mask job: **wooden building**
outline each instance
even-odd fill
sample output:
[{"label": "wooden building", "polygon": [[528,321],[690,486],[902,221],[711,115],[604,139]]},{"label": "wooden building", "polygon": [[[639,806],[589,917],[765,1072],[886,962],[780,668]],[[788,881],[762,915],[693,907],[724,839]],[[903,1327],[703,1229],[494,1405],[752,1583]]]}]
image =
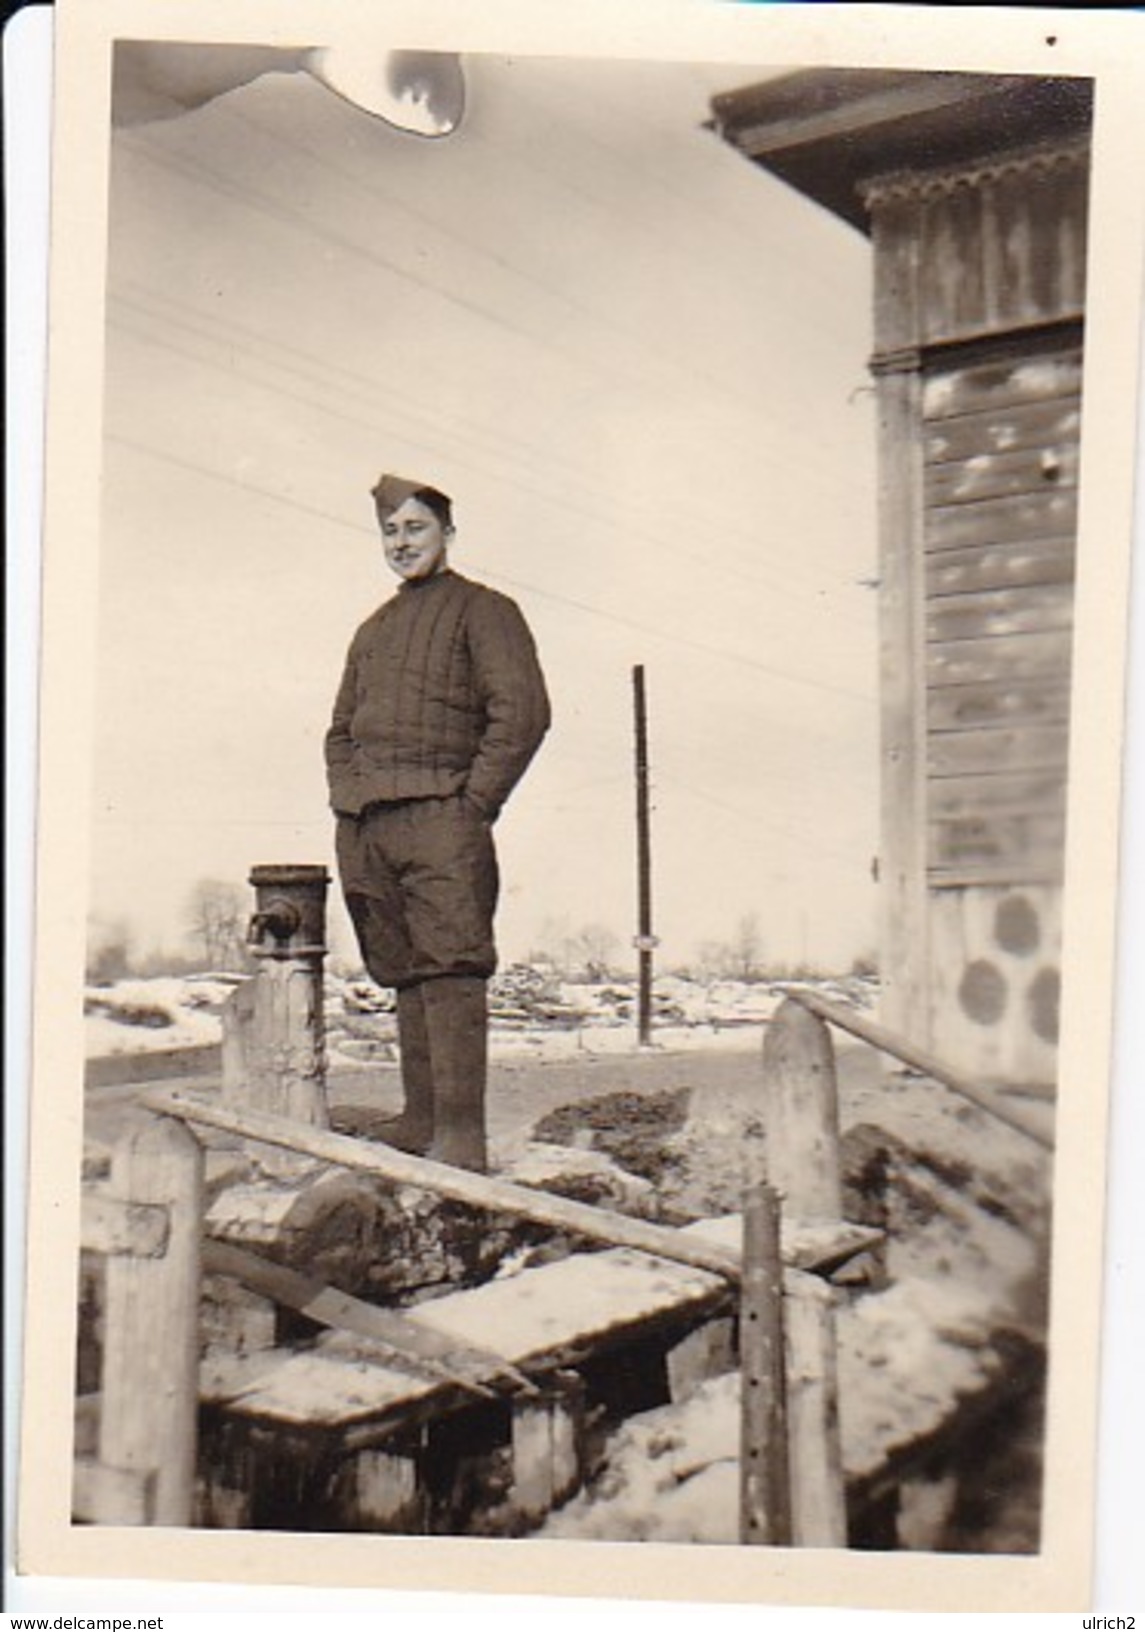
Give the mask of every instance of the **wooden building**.
[{"label": "wooden building", "polygon": [[885,1020],[960,1068],[1003,1084],[1053,1082],[1057,1039],[1091,108],[1090,81],[958,74],[817,69],[792,73],[716,98],[712,108],[718,133],[749,158],[871,237],[875,264],[873,373],[879,410],[882,964]]}]

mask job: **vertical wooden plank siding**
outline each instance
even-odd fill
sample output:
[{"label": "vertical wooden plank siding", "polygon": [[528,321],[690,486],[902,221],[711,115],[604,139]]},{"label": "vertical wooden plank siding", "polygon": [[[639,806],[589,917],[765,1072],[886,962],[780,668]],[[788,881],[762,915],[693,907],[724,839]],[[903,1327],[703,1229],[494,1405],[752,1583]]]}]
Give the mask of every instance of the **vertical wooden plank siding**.
[{"label": "vertical wooden plank siding", "polygon": [[913,190],[919,201],[921,345],[926,346],[1020,330],[1080,313],[1084,303],[1088,144],[1076,141],[985,158],[973,167],[895,180],[899,191]]},{"label": "vertical wooden plank siding", "polygon": [[[1047,892],[1061,889],[1077,497],[1082,327],[1084,321],[1092,88],[1086,81],[946,76],[938,94],[927,75],[894,72],[872,85],[864,71],[806,70],[713,99],[716,129],[747,156],[852,225],[869,228],[875,259],[873,372],[878,406],[881,714],[880,950],[883,1018],[917,1045],[932,1047],[936,1025],[964,1072],[997,1051],[978,980],[986,953],[961,937],[985,932],[995,910],[1012,916],[1007,893],[1029,887],[1025,905],[1048,928],[1054,918]],[[1046,1000],[1052,971],[1032,999],[1042,1035],[1025,1028],[1036,1054],[1053,1028]],[[956,903],[955,892],[982,892]]]}]

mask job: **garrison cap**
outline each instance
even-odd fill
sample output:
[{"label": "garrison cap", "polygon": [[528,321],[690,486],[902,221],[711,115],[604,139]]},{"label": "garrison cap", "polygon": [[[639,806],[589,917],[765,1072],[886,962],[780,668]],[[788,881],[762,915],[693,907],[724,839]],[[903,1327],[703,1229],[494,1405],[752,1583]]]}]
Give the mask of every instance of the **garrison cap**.
[{"label": "garrison cap", "polygon": [[424,494],[432,494],[447,501],[447,497],[431,484],[391,474],[383,474],[371,491],[379,517],[388,515],[401,506],[407,499]]}]

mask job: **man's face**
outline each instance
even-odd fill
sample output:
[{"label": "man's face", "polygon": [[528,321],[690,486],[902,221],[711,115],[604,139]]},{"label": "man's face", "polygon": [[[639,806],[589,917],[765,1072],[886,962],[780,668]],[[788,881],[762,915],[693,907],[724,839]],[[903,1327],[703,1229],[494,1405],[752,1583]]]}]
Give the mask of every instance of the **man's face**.
[{"label": "man's face", "polygon": [[432,577],[444,567],[452,529],[445,529],[433,511],[418,499],[410,497],[380,522],[385,555],[388,565],[398,576],[407,581]]}]

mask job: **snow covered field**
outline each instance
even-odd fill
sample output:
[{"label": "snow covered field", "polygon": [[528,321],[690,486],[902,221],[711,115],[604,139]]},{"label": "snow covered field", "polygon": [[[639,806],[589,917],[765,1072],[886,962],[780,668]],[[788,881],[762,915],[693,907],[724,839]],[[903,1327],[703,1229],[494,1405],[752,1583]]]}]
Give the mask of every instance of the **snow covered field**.
[{"label": "snow covered field", "polygon": [[[583,1053],[616,1054],[635,1049],[637,993],[634,981],[568,982],[532,967],[514,966],[501,973],[491,985],[492,1047],[494,1058],[564,1059]],[[85,1050],[88,1058],[216,1044],[221,1038],[223,1003],[244,977],[223,973],[127,979],[85,988]],[[716,980],[706,982],[667,975],[656,979],[653,990],[654,1042],[669,1049],[744,1046],[742,1027],[758,1027],[771,1017],[782,998],[780,982]],[[396,1046],[392,995],[363,980],[326,974],[326,1030],[332,1065],[343,1066],[393,1057]],[[841,1003],[865,1009],[874,1004],[877,983],[861,976],[811,982],[821,994]]]}]

